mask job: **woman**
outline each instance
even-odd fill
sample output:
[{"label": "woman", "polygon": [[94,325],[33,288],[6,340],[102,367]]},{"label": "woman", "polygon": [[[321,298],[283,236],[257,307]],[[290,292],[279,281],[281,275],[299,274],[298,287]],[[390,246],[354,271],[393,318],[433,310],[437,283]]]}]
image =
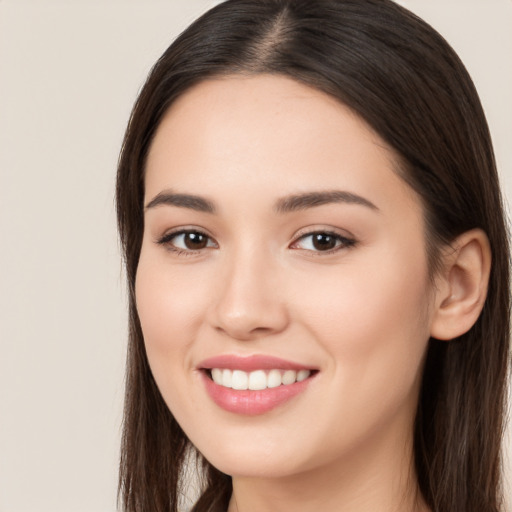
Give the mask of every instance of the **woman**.
[{"label": "woman", "polygon": [[500,450],[508,356],[509,312],[508,243],[494,159],[486,121],[473,84],[455,53],[435,31],[409,12],[387,0],[264,0],[227,0],[200,18],[171,45],[154,67],[132,113],[120,159],[117,186],[118,217],[130,288],[130,335],[120,489],[125,511],[175,511],[186,488],[185,466],[196,453],[204,476],[195,511],[342,510],[495,512],[501,509]]}]

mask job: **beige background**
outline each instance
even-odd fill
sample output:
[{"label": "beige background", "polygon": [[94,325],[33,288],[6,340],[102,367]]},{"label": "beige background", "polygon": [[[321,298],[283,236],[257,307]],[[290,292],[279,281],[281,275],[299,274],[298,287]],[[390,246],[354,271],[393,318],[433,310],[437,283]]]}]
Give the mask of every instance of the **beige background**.
[{"label": "beige background", "polygon": [[[115,228],[113,189],[116,161],[129,111],[150,67],[175,36],[199,13],[217,2],[205,0],[0,0],[0,512],[114,512],[121,413],[126,329],[125,296]],[[466,63],[478,87],[489,119],[506,194],[512,199],[512,0],[404,0],[400,1],[434,25],[450,41]],[[510,462],[506,474],[512,475]]]}]

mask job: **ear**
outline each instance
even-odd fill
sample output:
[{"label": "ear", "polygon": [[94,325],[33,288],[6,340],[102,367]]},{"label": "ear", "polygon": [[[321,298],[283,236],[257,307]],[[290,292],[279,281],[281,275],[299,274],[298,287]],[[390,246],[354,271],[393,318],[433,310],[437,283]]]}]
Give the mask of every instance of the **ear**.
[{"label": "ear", "polygon": [[491,253],[489,241],[485,233],[480,229],[473,229],[458,236],[443,254],[442,269],[436,279],[435,309],[433,313],[430,336],[440,340],[449,340],[457,337],[467,332],[476,322],[482,310],[486,298],[491,264]]}]

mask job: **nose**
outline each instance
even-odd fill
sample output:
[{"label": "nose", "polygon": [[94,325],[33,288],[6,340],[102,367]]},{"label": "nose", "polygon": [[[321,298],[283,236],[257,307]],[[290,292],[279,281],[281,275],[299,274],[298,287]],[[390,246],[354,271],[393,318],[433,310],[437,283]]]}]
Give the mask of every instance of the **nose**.
[{"label": "nose", "polygon": [[269,257],[253,251],[246,251],[250,253],[244,257],[238,253],[224,262],[224,267],[219,275],[220,284],[216,301],[211,310],[211,324],[218,331],[240,341],[247,341],[279,333],[286,329],[289,322],[289,316],[285,302],[284,291],[279,278],[282,274],[282,269]]}]

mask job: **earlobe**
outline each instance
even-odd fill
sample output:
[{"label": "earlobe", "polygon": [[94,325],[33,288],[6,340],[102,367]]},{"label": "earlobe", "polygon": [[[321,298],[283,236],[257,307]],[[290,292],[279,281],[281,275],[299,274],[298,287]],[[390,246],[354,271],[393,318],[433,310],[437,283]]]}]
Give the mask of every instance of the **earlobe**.
[{"label": "earlobe", "polygon": [[449,340],[460,336],[468,331],[477,320],[482,310],[486,298],[491,264],[491,252],[487,235],[480,229],[473,229],[458,236],[443,257],[442,270],[438,276],[435,303],[431,326],[431,337],[441,340]]}]

